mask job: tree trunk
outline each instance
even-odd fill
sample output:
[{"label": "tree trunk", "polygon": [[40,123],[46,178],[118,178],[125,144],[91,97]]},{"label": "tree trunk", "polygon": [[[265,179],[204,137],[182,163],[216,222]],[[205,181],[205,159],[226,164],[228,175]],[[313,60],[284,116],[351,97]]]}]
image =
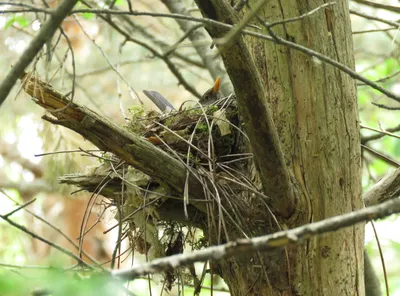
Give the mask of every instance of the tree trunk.
[{"label": "tree trunk", "polygon": [[[160,184],[166,184],[172,195],[181,196],[187,184],[192,198],[206,199],[209,191],[203,189],[208,185],[215,190],[216,202],[210,203],[191,201],[188,210],[196,210],[190,216],[196,227],[201,227],[212,243],[218,243],[243,237],[243,233],[258,236],[298,226],[362,208],[360,158],[360,143],[355,82],[341,71],[290,47],[246,35],[232,35],[229,43],[220,42],[230,31],[207,21],[206,28],[216,42],[234,88],[241,117],[249,139],[255,165],[246,177],[256,177],[265,194],[260,198],[254,191],[235,188],[225,175],[214,172],[206,183],[193,172],[186,181],[187,171],[183,164],[166,152],[156,147],[150,142],[102,118],[94,112],[67,101],[66,97],[51,89],[46,92],[38,91],[38,87],[47,88],[47,84],[35,82],[34,78],[25,79],[25,88],[38,98],[35,102],[49,110],[58,110],[45,120],[63,125],[82,134],[100,148],[111,152],[126,163],[151,176]],[[301,244],[292,245],[274,253],[241,254],[211,265],[212,270],[222,276],[229,286],[232,295],[364,295],[363,268],[363,224],[318,237],[314,237]],[[307,47],[354,69],[351,29],[347,1],[340,1],[302,19],[273,26],[264,34],[276,35],[275,40],[279,43],[279,38]],[[303,1],[271,0],[259,12],[258,17],[248,22],[261,28],[260,20],[270,23],[300,16],[323,4],[321,0],[307,4]],[[250,11],[264,1],[248,0],[249,7],[237,13],[227,0],[196,0],[204,16],[228,24],[238,24],[248,16]],[[176,208],[182,201],[166,198],[152,214],[155,220],[177,221],[179,213],[186,222],[186,218],[180,209],[171,216],[171,209]],[[130,215],[136,204],[128,199],[124,205]],[[118,201],[120,194],[113,198]],[[255,166],[258,174],[253,174]]]},{"label": "tree trunk", "polygon": [[[239,36],[229,49],[220,52],[233,82],[248,134],[257,133],[257,126],[246,118],[245,99],[241,98],[245,90],[239,88],[235,80],[243,79],[244,75],[237,66],[237,62],[232,60],[232,54],[241,38],[247,46],[239,51],[249,51],[260,75],[266,95],[264,99],[271,112],[278,136],[285,163],[292,177],[292,185],[297,191],[293,212],[288,216],[282,215],[275,202],[271,204],[282,228],[291,228],[362,208],[360,175],[360,141],[356,89],[354,80],[341,71],[299,51],[257,38]],[[364,295],[363,268],[363,224],[312,239],[302,244],[289,247],[284,251],[272,255],[258,254],[253,257],[245,255],[228,260],[219,265],[221,275],[228,284],[233,295]],[[273,32],[279,37],[317,51],[349,67],[354,68],[352,37],[347,1],[338,1],[335,5],[327,7],[304,19],[272,27]],[[323,1],[274,1],[268,1],[259,15],[262,20],[272,22],[299,16],[323,4]],[[246,11],[228,13],[229,5],[222,0],[198,1],[198,5],[205,17],[233,24],[246,15]],[[258,235],[274,231],[277,227],[268,226],[257,228]],[[228,32],[219,32],[208,27],[210,35],[215,38],[222,38]],[[259,1],[249,1],[250,10]],[[271,195],[273,183],[264,194]],[[269,167],[266,163],[258,162],[258,167]],[[259,26],[259,22],[251,22]]]}]

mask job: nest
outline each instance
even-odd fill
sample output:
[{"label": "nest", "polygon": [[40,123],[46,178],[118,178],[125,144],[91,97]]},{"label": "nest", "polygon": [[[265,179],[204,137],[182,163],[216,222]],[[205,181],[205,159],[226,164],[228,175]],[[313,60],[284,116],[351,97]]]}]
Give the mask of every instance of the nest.
[{"label": "nest", "polygon": [[[45,115],[44,119],[55,124],[63,125],[79,133],[102,149],[117,153],[103,152],[99,157],[100,165],[89,167],[84,174],[67,175],[59,178],[60,182],[75,185],[82,189],[94,193],[88,204],[87,214],[91,212],[95,204],[99,204],[103,209],[99,211],[101,218],[108,209],[119,223],[109,229],[120,227],[118,242],[128,238],[130,242],[129,254],[134,251],[147,255],[148,259],[181,253],[186,245],[193,249],[199,249],[207,245],[221,243],[244,236],[250,236],[264,227],[268,218],[265,197],[261,191],[252,157],[247,148],[247,138],[241,129],[236,103],[233,96],[222,99],[210,106],[196,106],[164,114],[160,114],[153,111],[147,112],[141,107],[131,109],[132,117],[124,130],[90,110],[71,101],[64,95],[34,75],[25,73],[21,78],[25,90],[33,97],[35,102],[47,110],[51,116]],[[202,186],[196,188],[203,190],[202,199],[195,199],[189,190],[188,181],[184,184],[184,192],[177,192],[159,179],[156,180],[118,158],[116,154],[133,159],[137,157],[145,171],[141,155],[130,154],[129,146],[134,142],[126,130],[142,137],[186,166],[188,176],[192,173]],[[170,289],[178,271],[169,272],[165,275],[166,287]],[[198,281],[193,268],[189,270],[194,282]],[[82,240],[86,231],[86,222],[83,223],[81,236]],[[106,198],[98,202],[100,194]],[[95,154],[87,152],[91,157]]]},{"label": "nest", "polygon": [[230,96],[220,100],[213,105],[203,107],[197,106],[185,109],[181,111],[174,111],[164,114],[160,114],[154,111],[144,112],[142,108],[136,109],[131,109],[132,115],[128,129],[133,132],[142,136],[155,145],[166,151],[175,157],[178,157],[191,165],[197,166],[203,164],[207,164],[211,160],[214,162],[228,157],[237,152],[241,133],[239,125],[239,118],[234,97]]}]

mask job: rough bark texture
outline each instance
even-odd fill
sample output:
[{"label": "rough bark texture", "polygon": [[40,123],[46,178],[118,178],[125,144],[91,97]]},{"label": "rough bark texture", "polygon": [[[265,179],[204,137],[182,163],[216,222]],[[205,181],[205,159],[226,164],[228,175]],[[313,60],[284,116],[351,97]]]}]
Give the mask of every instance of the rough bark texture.
[{"label": "rough bark texture", "polygon": [[[362,207],[360,177],[360,145],[356,90],[354,81],[344,73],[292,49],[247,37],[246,42],[263,82],[266,94],[265,100],[272,112],[273,120],[277,130],[286,165],[299,185],[301,193],[297,198],[296,210],[289,219],[281,219],[280,223],[290,227],[316,221],[342,213],[353,211]],[[290,248],[287,254],[278,254],[273,258],[266,258],[261,255],[256,258],[243,257],[221,266],[222,275],[230,287],[233,295],[364,295],[363,272],[363,226],[357,226],[318,238],[314,238],[301,246]],[[352,37],[347,1],[338,1],[335,5],[303,20],[274,27],[273,31],[279,36],[322,53],[354,69]],[[323,1],[275,1],[267,2],[260,15],[261,19],[271,22],[301,15],[323,4]],[[221,1],[197,1],[204,15],[224,22],[228,14],[218,9],[225,9]],[[235,78],[242,75],[235,66],[227,64],[227,70],[236,89]],[[247,124],[246,128],[249,136],[257,133],[257,125]],[[238,41],[227,51],[221,53],[224,61],[228,60]],[[238,94],[239,107],[243,109],[245,90]],[[223,34],[209,30],[212,37],[221,38]],[[262,265],[245,263],[247,259]],[[256,1],[249,1],[250,8]],[[267,165],[259,162],[259,166]],[[230,60],[234,64],[238,61]]]},{"label": "rough bark texture", "polygon": [[[247,234],[257,236],[321,220],[325,218],[353,211],[362,207],[360,176],[360,144],[355,83],[350,77],[338,70],[290,48],[250,37],[237,36],[229,45],[217,43],[228,73],[234,86],[239,108],[258,170],[264,192],[269,198],[254,198],[255,194],[240,195],[235,193],[235,187],[214,180],[210,184],[228,192],[220,203],[237,209],[226,228],[227,233],[222,238],[210,226],[223,216],[216,207],[208,229],[203,230],[213,244],[239,238],[244,236],[234,225],[240,224]],[[288,247],[275,253],[250,255],[246,253],[212,264],[212,271],[221,275],[228,284],[233,295],[364,295],[363,268],[363,224],[311,239],[301,245]],[[71,102],[51,89],[45,96],[35,90],[41,84],[33,78],[24,83],[38,104],[49,110],[53,117],[45,117],[48,121],[65,126],[81,134],[100,148],[113,153],[122,160],[152,177],[160,183],[164,183],[181,195],[185,184],[186,170],[183,164],[147,141],[126,131],[91,111]],[[349,67],[354,67],[350,22],[346,1],[339,1],[334,5],[302,20],[273,27],[275,34],[283,38],[315,50],[340,62]],[[323,4],[323,1],[306,1],[268,0],[259,15],[260,19],[270,22],[299,16]],[[236,12],[227,0],[196,0],[204,16],[230,24],[237,24],[248,11]],[[189,179],[190,193],[199,198],[204,198],[203,183],[192,174]],[[223,38],[227,32],[209,24],[207,28],[213,38]],[[202,204],[191,203],[205,214]],[[259,20],[255,19],[251,22],[261,27]],[[256,4],[254,0],[248,2],[251,8]],[[253,176],[254,168],[247,174]]]}]

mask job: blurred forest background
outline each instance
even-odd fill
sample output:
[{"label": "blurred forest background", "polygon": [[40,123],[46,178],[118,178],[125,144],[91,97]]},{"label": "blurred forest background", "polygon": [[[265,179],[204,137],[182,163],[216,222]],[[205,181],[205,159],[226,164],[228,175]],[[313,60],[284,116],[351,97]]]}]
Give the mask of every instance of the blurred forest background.
[{"label": "blurred forest background", "polygon": [[[73,71],[76,71],[74,101],[89,107],[122,126],[129,112],[142,102],[149,109],[156,107],[143,95],[142,90],[156,90],[172,101],[175,106],[187,100],[196,100],[195,96],[181,85],[163,59],[156,55],[149,48],[166,57],[180,72],[188,84],[193,86],[201,94],[213,84],[214,78],[204,66],[192,44],[188,39],[181,40],[184,33],[175,19],[144,16],[127,17],[124,24],[130,31],[137,42],[129,42],[102,19],[94,15],[82,13],[69,16],[61,26],[70,40],[70,44],[56,32],[53,43],[59,42],[50,61],[45,49],[35,63],[36,70],[39,77],[66,93],[71,90]],[[3,215],[18,205],[36,199],[26,210],[17,212],[12,218],[34,231],[72,251],[77,249],[60,234],[60,230],[76,243],[89,195],[58,183],[58,176],[86,170],[88,166],[98,164],[99,160],[81,150],[97,149],[78,135],[64,128],[49,124],[41,119],[43,112],[19,87],[14,87],[13,92],[0,108],[0,210]],[[385,88],[400,95],[400,13],[360,4],[355,1],[350,1],[357,72],[374,81],[378,81]],[[358,90],[361,130],[363,142],[363,189],[367,189],[400,163],[400,139],[371,130],[385,130],[395,133],[400,130],[399,111],[388,111],[374,106],[370,102],[389,103],[381,94],[359,83]],[[50,266],[65,267],[72,263],[71,259],[0,220],[0,292],[13,282],[8,279],[12,276],[17,284],[29,278],[32,287],[39,286]],[[0,81],[16,61],[38,30],[45,17],[42,13],[25,12],[5,13],[0,12],[0,39],[2,58],[0,62]],[[400,219],[396,215],[375,223],[385,262],[391,295],[400,295],[400,237]],[[100,220],[94,212],[90,217],[89,225],[96,225],[85,237],[84,250],[99,261],[109,265],[117,235],[114,231],[102,233],[115,224],[112,211],[108,211]],[[381,282],[384,287],[382,267],[374,232],[370,223],[366,227],[366,246]],[[133,10],[170,13],[170,9],[159,0],[132,0]],[[204,38],[196,45],[204,47],[219,72],[224,72],[216,49],[211,47],[211,38]],[[87,1],[94,7],[112,7],[116,9],[127,9],[127,1],[106,1]],[[135,281],[137,295],[148,295],[148,284],[145,279]],[[45,1],[33,0],[23,2],[40,7],[57,6],[57,1]],[[180,1],[187,8],[190,15],[200,16],[193,1]],[[213,295],[228,295],[226,287],[215,278],[214,284],[221,292],[215,291]],[[156,279],[152,285],[154,295],[159,295],[163,285]],[[24,7],[8,6],[1,2],[0,11],[22,9]],[[127,252],[122,264],[129,267],[134,261]],[[395,0],[379,2],[399,7],[399,2]],[[39,216],[56,228],[51,228],[31,214]],[[134,264],[146,260],[145,256],[137,255]],[[229,80],[222,81],[229,89]],[[87,7],[80,2],[76,8]],[[203,289],[204,295],[208,295],[210,291]],[[50,275],[56,280],[60,275]],[[101,212],[101,204],[96,211]]]}]

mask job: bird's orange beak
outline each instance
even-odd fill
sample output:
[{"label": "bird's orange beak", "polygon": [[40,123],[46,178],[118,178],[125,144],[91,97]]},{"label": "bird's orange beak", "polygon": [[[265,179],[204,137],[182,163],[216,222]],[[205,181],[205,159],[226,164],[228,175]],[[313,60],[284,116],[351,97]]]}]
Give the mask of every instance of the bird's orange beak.
[{"label": "bird's orange beak", "polygon": [[217,78],[214,84],[213,88],[213,92],[215,93],[219,92],[220,88],[220,81],[221,81],[220,77],[217,77]]}]

